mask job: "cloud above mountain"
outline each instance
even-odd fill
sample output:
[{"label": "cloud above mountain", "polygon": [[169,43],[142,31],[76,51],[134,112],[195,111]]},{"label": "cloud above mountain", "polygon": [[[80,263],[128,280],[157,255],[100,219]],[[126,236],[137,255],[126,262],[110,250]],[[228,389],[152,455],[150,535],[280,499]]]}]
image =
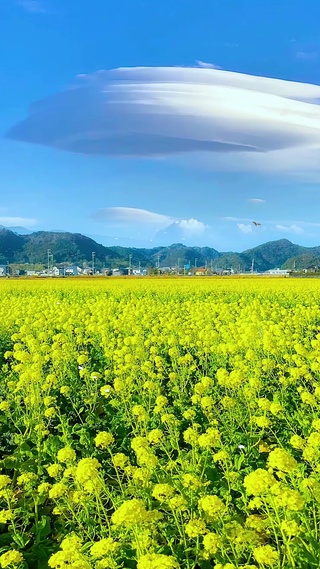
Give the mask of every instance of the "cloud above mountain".
[{"label": "cloud above mountain", "polygon": [[109,207],[98,210],[90,216],[94,221],[106,224],[110,227],[118,228],[126,228],[133,232],[145,235],[149,235],[153,240],[166,242],[172,240],[178,240],[195,239],[203,235],[209,228],[205,223],[194,218],[183,219],[157,213],[142,209],[126,207]]},{"label": "cloud above mountain", "polygon": [[79,76],[76,83],[68,90],[32,105],[29,116],[13,127],[7,135],[11,139],[38,144],[78,153],[109,156],[136,157],[170,157],[192,153],[198,161],[202,154],[213,169],[223,171],[283,172],[292,173],[303,171],[320,172],[320,86],[254,76],[205,67],[194,68],[172,67],[147,68],[123,68]]},{"label": "cloud above mountain", "polygon": [[167,227],[175,219],[169,216],[156,213],[143,209],[124,207],[107,207],[99,210],[91,215],[92,219],[98,222],[107,223],[111,225],[143,225],[152,226],[152,228],[156,228]]}]

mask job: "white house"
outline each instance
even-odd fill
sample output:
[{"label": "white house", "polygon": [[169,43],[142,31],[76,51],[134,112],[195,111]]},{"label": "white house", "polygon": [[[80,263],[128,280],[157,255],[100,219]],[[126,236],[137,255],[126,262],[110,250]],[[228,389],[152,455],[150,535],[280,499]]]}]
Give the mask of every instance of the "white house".
[{"label": "white house", "polygon": [[273,275],[289,276],[290,272],[288,270],[284,270],[277,268],[266,271],[265,275],[266,274]]},{"label": "white house", "polygon": [[69,266],[65,268],[65,275],[74,276],[78,275],[82,273],[82,269],[80,267],[76,266]]}]

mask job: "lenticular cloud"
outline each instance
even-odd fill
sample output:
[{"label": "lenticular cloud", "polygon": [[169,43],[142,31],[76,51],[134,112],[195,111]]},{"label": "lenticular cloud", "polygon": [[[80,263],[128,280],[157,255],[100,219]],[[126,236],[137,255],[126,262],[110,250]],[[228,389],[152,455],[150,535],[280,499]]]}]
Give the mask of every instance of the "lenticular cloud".
[{"label": "lenticular cloud", "polygon": [[111,71],[100,71],[90,75],[79,76],[76,85],[66,91],[32,105],[29,116],[12,128],[8,134],[8,138],[44,145],[78,153],[111,156],[137,156],[146,157],[174,155],[178,153],[216,153],[217,162],[227,154],[235,157],[235,163],[240,163],[242,154],[253,161],[268,152],[275,156],[280,152],[300,149],[305,154],[320,149],[320,86],[253,76],[207,68],[174,68],[123,68]]}]

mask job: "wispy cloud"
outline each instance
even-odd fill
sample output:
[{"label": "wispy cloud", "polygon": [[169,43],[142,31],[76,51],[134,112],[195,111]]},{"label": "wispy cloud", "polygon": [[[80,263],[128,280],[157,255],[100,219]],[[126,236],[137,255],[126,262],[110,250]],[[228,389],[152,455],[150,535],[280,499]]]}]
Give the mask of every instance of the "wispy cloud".
[{"label": "wispy cloud", "polygon": [[248,222],[253,221],[249,218],[246,218],[230,216],[225,216],[227,217],[222,217],[223,222],[224,221],[233,222],[239,222],[243,223],[244,222]]},{"label": "wispy cloud", "polygon": [[37,220],[32,218],[18,217],[3,216],[1,217],[0,218],[0,225],[2,225],[6,227],[19,226],[31,227],[37,224]]},{"label": "wispy cloud", "polygon": [[73,152],[111,156],[154,157],[192,154],[196,161],[207,158],[207,166],[217,171],[238,171],[257,172],[269,175],[276,173],[291,174],[320,175],[320,105],[320,86],[248,75],[204,67],[200,68],[145,68],[141,67],[102,71],[80,77],[73,88],[32,106],[29,117],[12,128],[8,135],[12,139],[41,144]]},{"label": "wispy cloud", "polygon": [[247,201],[251,203],[258,204],[266,203],[266,200],[265,199],[255,198],[251,198],[247,200]]},{"label": "wispy cloud", "polygon": [[221,67],[215,64],[204,62],[200,60],[197,60],[196,62],[198,66],[198,67],[208,69],[221,69]]},{"label": "wispy cloud", "polygon": [[173,227],[182,231],[190,235],[203,233],[207,226],[196,218],[184,219],[177,218],[169,215],[165,215],[144,209],[140,209],[132,207],[109,207],[98,210],[90,216],[93,220],[115,226],[138,227],[149,227],[156,231],[163,229],[166,230]]},{"label": "wispy cloud", "polygon": [[295,55],[296,59],[304,61],[314,61],[318,59],[319,57],[319,51],[315,51],[297,51]]},{"label": "wispy cloud", "polygon": [[143,209],[124,207],[107,207],[99,210],[91,215],[92,219],[99,222],[108,223],[114,225],[146,225],[154,227],[166,227],[176,219],[173,217],[156,213]]},{"label": "wispy cloud", "polygon": [[46,12],[45,8],[42,3],[38,0],[17,0],[17,5],[24,9],[26,11],[32,13],[44,13]]},{"label": "wispy cloud", "polygon": [[240,231],[245,234],[249,234],[252,233],[252,226],[249,224],[237,223],[237,225]]},{"label": "wispy cloud", "polygon": [[299,226],[295,224],[287,225],[285,225],[277,224],[275,227],[276,230],[286,233],[290,234],[294,234],[299,235],[305,232],[304,231],[300,226]]}]

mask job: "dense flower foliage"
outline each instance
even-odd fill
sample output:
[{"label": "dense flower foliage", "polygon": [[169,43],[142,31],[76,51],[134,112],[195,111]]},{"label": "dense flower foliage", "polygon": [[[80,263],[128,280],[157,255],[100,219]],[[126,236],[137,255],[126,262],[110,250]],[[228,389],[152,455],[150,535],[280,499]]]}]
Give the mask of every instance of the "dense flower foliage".
[{"label": "dense flower foliage", "polygon": [[320,524],[320,285],[318,280],[280,279],[118,279],[0,281],[0,567],[16,568],[131,569],[252,569],[256,568],[299,569],[318,567]]}]

